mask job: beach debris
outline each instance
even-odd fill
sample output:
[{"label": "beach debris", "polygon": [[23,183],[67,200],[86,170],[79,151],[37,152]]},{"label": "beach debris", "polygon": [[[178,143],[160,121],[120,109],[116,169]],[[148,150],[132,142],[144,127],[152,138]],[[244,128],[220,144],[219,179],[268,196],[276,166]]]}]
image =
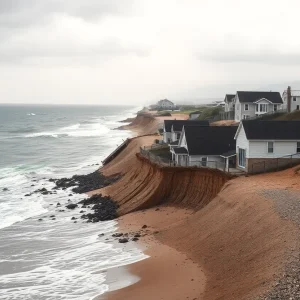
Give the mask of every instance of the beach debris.
[{"label": "beach debris", "polygon": [[119,237],[123,236],[123,233],[116,233],[111,236],[113,237]]},{"label": "beach debris", "polygon": [[121,238],[123,239],[119,239],[119,243],[127,243],[128,241],[128,239],[126,238]]},{"label": "beach debris", "polygon": [[76,204],[69,204],[65,207],[69,209],[74,209],[78,207],[78,205]]}]

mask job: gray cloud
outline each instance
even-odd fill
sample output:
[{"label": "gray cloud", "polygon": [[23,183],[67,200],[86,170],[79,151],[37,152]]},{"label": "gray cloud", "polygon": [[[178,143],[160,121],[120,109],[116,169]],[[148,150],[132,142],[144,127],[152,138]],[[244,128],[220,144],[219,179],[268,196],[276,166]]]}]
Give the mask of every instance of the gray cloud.
[{"label": "gray cloud", "polygon": [[0,24],[1,28],[17,28],[31,26],[45,21],[54,14],[59,13],[65,14],[82,18],[85,20],[94,20],[110,14],[125,14],[129,13],[131,8],[136,0],[119,1],[119,0],[46,0],[0,0]]}]

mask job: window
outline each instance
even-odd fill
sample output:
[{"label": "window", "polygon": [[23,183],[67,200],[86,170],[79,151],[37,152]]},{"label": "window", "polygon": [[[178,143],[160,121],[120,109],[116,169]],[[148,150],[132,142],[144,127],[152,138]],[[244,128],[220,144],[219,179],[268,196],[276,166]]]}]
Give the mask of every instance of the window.
[{"label": "window", "polygon": [[207,165],[207,157],[202,157],[201,160],[201,166],[206,167]]},{"label": "window", "polygon": [[244,106],[244,110],[247,111],[249,110],[249,104],[245,104]]},{"label": "window", "polygon": [[278,109],[278,107],[275,103],[274,108],[275,113]]},{"label": "window", "polygon": [[296,110],[299,110],[299,105],[297,105]]},{"label": "window", "polygon": [[300,153],[300,142],[297,142],[297,153]]},{"label": "window", "polygon": [[274,142],[268,142],[268,153],[274,153]]},{"label": "window", "polygon": [[267,112],[267,110],[268,104],[256,104],[256,112],[260,112],[262,113]]},{"label": "window", "polygon": [[297,98],[295,97],[293,97],[293,101],[297,101]]}]

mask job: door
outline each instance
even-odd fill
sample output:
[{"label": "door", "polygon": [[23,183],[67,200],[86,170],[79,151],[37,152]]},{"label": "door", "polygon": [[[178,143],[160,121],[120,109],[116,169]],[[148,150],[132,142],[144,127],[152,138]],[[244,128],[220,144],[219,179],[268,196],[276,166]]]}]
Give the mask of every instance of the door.
[{"label": "door", "polygon": [[238,154],[239,154],[238,158],[238,162],[239,166],[245,168],[246,166],[246,150],[244,149],[240,149],[239,147],[239,151]]}]

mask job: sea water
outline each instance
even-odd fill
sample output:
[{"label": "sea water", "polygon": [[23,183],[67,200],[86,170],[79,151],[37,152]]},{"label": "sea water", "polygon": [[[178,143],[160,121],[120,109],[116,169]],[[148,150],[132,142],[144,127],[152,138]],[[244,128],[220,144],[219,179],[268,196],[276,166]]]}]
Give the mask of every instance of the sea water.
[{"label": "sea water", "polygon": [[[47,195],[35,194],[27,195],[40,188],[52,189],[55,185],[48,179],[67,177],[77,174],[86,174],[95,170],[104,158],[125,139],[131,136],[130,131],[114,129],[122,125],[119,121],[133,116],[138,107],[102,106],[18,106],[0,105],[0,299],[29,299],[48,300],[67,299],[88,300],[106,292],[109,288],[106,282],[106,271],[111,268],[128,264],[145,258],[144,254],[138,249],[134,247],[125,248],[113,243],[111,239],[107,240],[117,228],[117,222],[113,221],[96,223],[86,223],[80,219],[80,215],[64,209],[68,201],[76,202],[82,200],[86,195],[73,194],[70,190],[58,190],[57,194]],[[59,212],[58,201],[65,212]],[[73,216],[78,217],[77,223],[71,220]]]}]

